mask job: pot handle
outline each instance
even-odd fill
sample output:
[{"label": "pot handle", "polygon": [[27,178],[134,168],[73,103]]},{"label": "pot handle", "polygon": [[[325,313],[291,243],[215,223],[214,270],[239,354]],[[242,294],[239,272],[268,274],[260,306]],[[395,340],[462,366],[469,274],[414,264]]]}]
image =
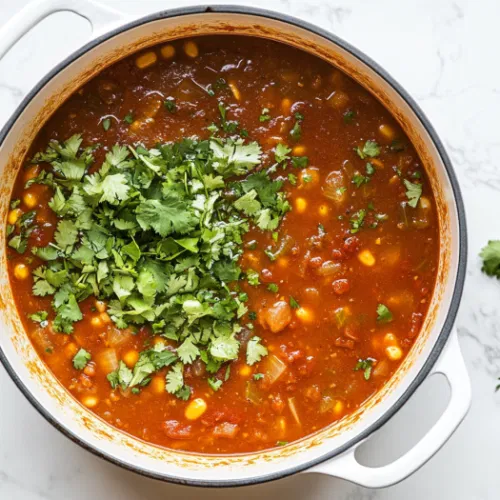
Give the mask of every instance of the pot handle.
[{"label": "pot handle", "polygon": [[467,413],[471,402],[471,388],[470,381],[460,349],[457,333],[453,331],[444,351],[435,365],[429,376],[439,373],[445,376],[449,384],[451,392],[450,400],[447,407],[437,422],[419,442],[405,454],[390,464],[380,467],[369,467],[361,465],[355,457],[357,446],[341,455],[326,462],[313,467],[307,471],[325,474],[347,480],[365,487],[374,488],[381,488],[393,485],[408,477],[426,463],[445,443],[455,431]]},{"label": "pot handle", "polygon": [[93,0],[33,0],[7,22],[0,30],[0,59],[9,51],[11,47],[35,26],[44,19],[52,14],[62,11],[69,11],[81,16],[88,20],[92,27],[93,35],[97,32],[104,31],[104,27],[124,21],[125,16],[118,11],[98,3]]}]

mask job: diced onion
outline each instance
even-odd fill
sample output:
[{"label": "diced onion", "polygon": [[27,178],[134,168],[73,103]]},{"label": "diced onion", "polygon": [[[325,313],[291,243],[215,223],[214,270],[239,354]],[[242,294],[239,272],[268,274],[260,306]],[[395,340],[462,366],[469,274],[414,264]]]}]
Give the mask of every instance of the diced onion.
[{"label": "diced onion", "polygon": [[322,263],[322,264],[316,271],[317,274],[321,276],[332,276],[337,274],[342,271],[343,267],[342,263],[331,261],[326,261]]},{"label": "diced onion", "polygon": [[262,394],[259,388],[255,382],[251,380],[246,382],[246,389],[245,396],[247,400],[256,405],[261,403],[262,401]]},{"label": "diced onion", "polygon": [[264,380],[267,385],[271,385],[275,383],[282,375],[286,371],[287,365],[276,356],[270,353],[264,360],[260,365],[260,370],[264,375]]},{"label": "diced onion", "polygon": [[216,425],[213,431],[213,436],[217,438],[226,438],[230,439],[235,438],[239,430],[239,426],[237,424],[233,424],[228,422],[223,422],[223,423]]},{"label": "diced onion", "polygon": [[328,395],[326,395],[322,397],[319,408],[320,413],[324,414],[333,411],[336,401],[334,398]]},{"label": "diced onion", "polygon": [[295,397],[292,397],[288,399],[288,403],[290,411],[294,419],[299,426],[301,425],[301,421],[297,410]]},{"label": "diced onion", "polygon": [[341,203],[345,200],[346,194],[345,196],[346,187],[343,173],[340,171],[333,171],[328,174],[325,180],[323,187],[322,186],[323,195],[336,203]]},{"label": "diced onion", "polygon": [[118,360],[115,348],[107,348],[100,352],[96,357],[96,361],[100,368],[106,373],[110,373],[118,368]]}]

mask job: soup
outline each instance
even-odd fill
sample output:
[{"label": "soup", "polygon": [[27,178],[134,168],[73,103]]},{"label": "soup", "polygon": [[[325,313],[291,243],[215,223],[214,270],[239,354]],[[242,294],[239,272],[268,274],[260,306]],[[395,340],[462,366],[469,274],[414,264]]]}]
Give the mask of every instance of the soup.
[{"label": "soup", "polygon": [[146,441],[169,448],[201,453],[240,453],[284,446],[351,414],[386,384],[411,348],[423,322],[433,292],[439,257],[438,220],[429,181],[415,149],[388,111],[362,87],[329,64],[306,53],[275,42],[236,36],[213,37],[179,41],[149,49],[114,64],[80,89],[43,126],[16,181],[7,222],[8,267],[17,309],[27,332],[41,358],[76,399],[113,426]]}]

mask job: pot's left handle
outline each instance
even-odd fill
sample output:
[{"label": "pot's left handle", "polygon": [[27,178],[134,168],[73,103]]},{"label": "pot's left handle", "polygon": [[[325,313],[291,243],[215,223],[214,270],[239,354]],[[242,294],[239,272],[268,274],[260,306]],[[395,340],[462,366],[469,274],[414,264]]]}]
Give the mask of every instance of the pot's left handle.
[{"label": "pot's left handle", "polygon": [[372,488],[380,488],[390,486],[401,481],[416,471],[430,459],[444,444],[450,437],[459,425],[467,413],[471,400],[471,387],[469,378],[460,349],[456,332],[452,332],[450,339],[430,375],[439,373],[445,376],[450,386],[451,396],[447,407],[439,419],[423,438],[415,446],[402,456],[390,464],[379,467],[368,467],[360,464],[355,457],[356,447],[339,456],[306,471],[321,473],[344,479],[362,486]]},{"label": "pot's left handle", "polygon": [[89,21],[92,27],[93,34],[100,32],[111,25],[123,22],[125,18],[123,14],[116,10],[98,3],[93,0],[33,0],[7,22],[0,30],[0,59],[7,53],[9,49],[36,25],[48,16],[57,12],[65,11],[69,11],[81,16]]}]

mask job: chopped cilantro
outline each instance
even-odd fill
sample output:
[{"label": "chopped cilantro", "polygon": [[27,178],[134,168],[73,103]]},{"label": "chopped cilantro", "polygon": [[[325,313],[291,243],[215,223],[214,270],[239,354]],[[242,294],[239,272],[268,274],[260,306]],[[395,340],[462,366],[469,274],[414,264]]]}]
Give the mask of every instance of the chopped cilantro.
[{"label": "chopped cilantro", "polygon": [[177,106],[174,98],[170,97],[166,100],[164,101],[164,105],[167,110],[171,113],[175,113],[177,110]]},{"label": "chopped cilantro", "polygon": [[73,364],[74,368],[79,370],[83,370],[91,359],[91,354],[84,349],[82,347],[75,355],[73,359]]},{"label": "chopped cilantro", "polygon": [[361,159],[365,159],[367,157],[375,157],[379,156],[381,151],[379,146],[377,142],[369,140],[367,140],[361,150],[359,147],[356,150],[356,151],[358,155]]},{"label": "chopped cilantro", "polygon": [[264,374],[260,373],[257,373],[253,375],[253,379],[257,381],[258,380],[260,380],[264,378]]},{"label": "chopped cilantro", "polygon": [[377,309],[377,321],[381,323],[387,323],[392,321],[393,317],[393,316],[390,310],[383,304],[378,304]]},{"label": "chopped cilantro", "polygon": [[297,178],[294,174],[290,173],[289,175],[288,173],[288,179],[291,185],[292,184],[294,187],[297,183]]},{"label": "chopped cilantro", "polygon": [[296,168],[305,168],[308,166],[309,162],[309,158],[306,156],[292,156],[291,159],[292,166]]},{"label": "chopped cilantro", "polygon": [[111,120],[108,118],[107,118],[102,121],[102,125],[104,130],[107,131],[110,129],[111,125]]},{"label": "chopped cilantro", "polygon": [[257,315],[255,311],[250,311],[248,315],[250,320],[253,321],[257,319]]},{"label": "chopped cilantro", "polygon": [[268,121],[271,120],[271,117],[269,113],[271,111],[267,108],[263,108],[259,117],[259,121],[262,122]]},{"label": "chopped cilantro", "polygon": [[220,389],[223,383],[223,381],[214,377],[211,377],[207,379],[207,381],[212,390],[213,390],[216,392]]},{"label": "chopped cilantro", "polygon": [[356,116],[356,112],[350,109],[343,113],[343,119],[346,124],[351,124]]},{"label": "chopped cilantro", "polygon": [[279,446],[286,446],[288,443],[288,441],[277,441],[276,445]]},{"label": "chopped cilantro", "polygon": [[275,149],[275,159],[277,163],[281,163],[289,159],[290,159],[289,154],[292,150],[284,144],[278,143]]},{"label": "chopped cilantro", "polygon": [[294,141],[298,141],[301,139],[302,135],[302,128],[300,122],[301,121],[296,121],[293,127],[290,131],[290,135],[291,137]]},{"label": "chopped cilantro", "polygon": [[247,345],[246,359],[247,365],[251,366],[258,362],[265,356],[268,354],[267,348],[261,344],[261,337],[255,336],[250,339]]},{"label": "chopped cilantro", "polygon": [[352,183],[356,185],[357,188],[361,187],[364,184],[368,182],[369,182],[369,177],[367,177],[358,173],[356,173],[353,177],[352,179]]},{"label": "chopped cilantro", "polygon": [[366,211],[363,209],[359,209],[353,216],[350,220],[351,228],[351,233],[354,234],[358,232],[364,224],[364,220],[366,215]]},{"label": "chopped cilantro", "polygon": [[500,279],[500,240],[490,240],[486,246],[481,250],[480,255],[483,262],[482,271],[489,276],[494,276]]},{"label": "chopped cilantro", "polygon": [[[189,399],[192,389],[184,384],[184,367],[200,358],[209,374],[216,373],[224,363],[238,358],[240,344],[237,334],[242,330],[238,320],[246,314],[247,294],[227,285],[239,279],[242,273],[237,261],[243,253],[243,237],[253,225],[264,231],[276,232],[283,215],[291,208],[282,189],[283,181],[272,180],[263,168],[251,174],[261,163],[261,149],[258,143],[237,138],[185,139],[177,143],[159,144],[151,150],[139,145],[114,145],[99,166],[92,155],[97,145],[81,148],[82,138],[77,135],[62,143],[52,141],[46,150],[35,155],[33,161],[50,165],[33,182],[49,185],[54,193],[49,205],[59,220],[52,240],[46,247],[32,247],[31,252],[43,261],[33,272],[33,294],[41,297],[50,296],[54,317],[52,324],[54,331],[68,334],[83,316],[79,303],[93,295],[108,302],[108,313],[116,327],[135,329],[147,324],[153,331],[175,343],[175,350],[160,344],[142,351],[136,364],[130,368],[122,362],[107,377],[113,388],[138,389],[149,383],[153,374],[167,366],[166,391],[181,399]],[[35,212],[27,212],[18,220],[8,244],[20,252],[26,251],[29,234],[35,227]],[[254,340],[251,349],[251,360],[262,356],[265,346]],[[49,321],[47,310],[31,315],[31,319],[42,324]],[[247,270],[246,276],[250,284],[256,286],[260,283],[257,271]],[[227,123],[227,109],[221,104],[219,108],[223,125]],[[256,319],[256,312],[249,312],[249,319]],[[234,190],[235,198],[225,195]]]},{"label": "chopped cilantro", "polygon": [[396,139],[394,140],[393,140],[390,147],[391,151],[396,152],[400,152],[405,150],[406,148],[406,146],[404,142],[400,139]]},{"label": "chopped cilantro", "polygon": [[422,194],[422,185],[420,184],[412,183],[404,178],[404,184],[407,190],[406,195],[408,199],[408,203],[411,207],[416,208],[419,200]]},{"label": "chopped cilantro", "polygon": [[123,121],[129,124],[132,124],[134,120],[133,114],[132,113],[128,113],[123,119]]},{"label": "chopped cilantro", "polygon": [[273,293],[277,293],[279,292],[279,288],[277,284],[273,283],[269,283],[267,287],[267,290]]},{"label": "chopped cilantro", "polygon": [[39,312],[32,314],[28,315],[29,319],[30,319],[35,322],[40,324],[41,328],[47,326],[48,322],[47,320],[48,316],[48,312],[46,311],[39,311]]},{"label": "chopped cilantro", "polygon": [[355,366],[354,371],[358,371],[362,370],[363,371],[363,375],[365,380],[369,380],[371,376],[373,364],[374,359],[370,358],[366,358],[368,359],[359,359],[357,362]]},{"label": "chopped cilantro", "polygon": [[292,309],[297,309],[301,306],[299,304],[293,296],[290,296],[289,302]]},{"label": "chopped cilantro", "polygon": [[375,169],[372,164],[368,162],[366,165],[366,173],[368,176],[372,176],[375,172]]}]

